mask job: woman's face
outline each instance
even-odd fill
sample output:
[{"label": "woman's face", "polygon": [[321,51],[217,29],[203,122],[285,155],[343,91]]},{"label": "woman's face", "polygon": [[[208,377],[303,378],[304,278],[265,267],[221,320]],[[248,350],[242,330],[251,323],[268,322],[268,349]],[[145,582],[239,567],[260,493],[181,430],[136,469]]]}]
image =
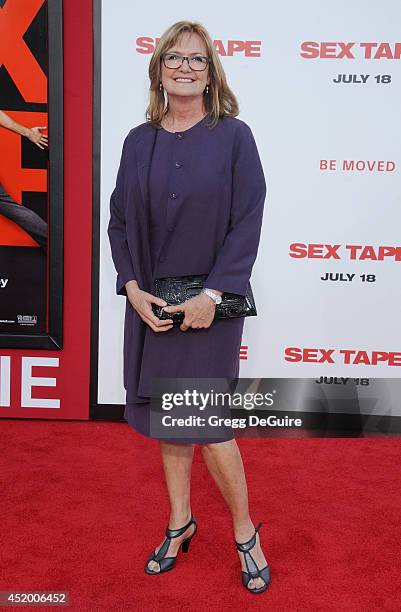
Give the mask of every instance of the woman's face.
[{"label": "woman's face", "polygon": [[[209,77],[209,65],[202,71],[191,69],[185,59],[180,68],[166,68],[163,61],[161,63],[161,78],[163,86],[169,96],[192,97],[203,96],[203,92],[206,86],[210,82]],[[198,34],[194,33],[184,33],[171,48],[167,49],[167,53],[175,53],[182,56],[201,56],[208,57],[208,55],[205,44]],[[186,79],[184,82],[176,79]]]}]

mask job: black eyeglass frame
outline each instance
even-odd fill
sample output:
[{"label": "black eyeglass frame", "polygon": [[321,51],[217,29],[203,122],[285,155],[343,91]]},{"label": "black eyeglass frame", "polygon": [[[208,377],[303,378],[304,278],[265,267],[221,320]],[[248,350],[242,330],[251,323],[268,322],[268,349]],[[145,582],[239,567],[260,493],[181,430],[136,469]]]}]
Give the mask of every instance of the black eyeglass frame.
[{"label": "black eyeglass frame", "polygon": [[[168,69],[175,70],[181,68],[181,67],[186,59],[188,64],[188,65],[191,70],[198,71],[202,71],[206,70],[206,69],[211,62],[211,59],[205,56],[199,55],[195,55],[191,57],[185,56],[181,56],[180,54],[174,53],[164,52],[161,56],[164,66]],[[180,58],[181,58],[181,64],[175,68],[172,68],[166,65],[165,60],[165,56],[167,55],[175,55]],[[207,60],[205,67],[199,70],[200,69],[195,69],[190,66],[189,61],[189,60],[194,58],[196,57],[201,57],[206,60]]]}]

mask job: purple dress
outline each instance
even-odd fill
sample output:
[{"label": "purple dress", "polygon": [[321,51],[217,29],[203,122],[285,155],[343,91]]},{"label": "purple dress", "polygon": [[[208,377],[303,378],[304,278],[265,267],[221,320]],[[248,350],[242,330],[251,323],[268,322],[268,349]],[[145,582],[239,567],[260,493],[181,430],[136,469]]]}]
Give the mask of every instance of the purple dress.
[{"label": "purple dress", "polygon": [[[204,119],[183,132],[173,133],[142,124],[139,128],[153,130],[153,138],[146,132],[146,153],[143,140],[136,143],[136,159],[129,160],[129,140],[135,130],[131,131],[125,142],[116,188],[112,195],[109,234],[114,262],[118,273],[117,293],[126,295],[124,284],[131,279],[136,279],[140,288],[152,292],[153,280],[158,277],[192,274],[209,274],[207,287],[244,295],[258,247],[266,189],[260,161],[251,131],[245,123],[237,119],[229,118],[220,121],[215,128],[209,129]],[[127,299],[124,335],[124,382],[127,394],[124,417],[132,427],[144,435],[153,437],[149,424],[150,403],[149,398],[152,378],[215,378],[236,379],[239,373],[239,354],[245,318],[215,320],[209,328],[181,330],[178,325],[165,332],[156,333],[142,321]],[[138,165],[140,178],[148,171],[146,184],[143,178],[137,197],[131,196],[129,188],[135,161]],[[170,439],[175,442],[217,442],[234,438],[231,430],[226,428],[222,437]],[[133,208],[131,203],[141,194],[145,207],[136,208],[135,224],[129,218]],[[141,236],[137,233],[130,249],[129,227],[132,223],[133,231],[142,224]],[[149,259],[150,279],[143,272],[142,281],[140,275]],[[140,257],[135,257],[134,249],[141,247]],[[249,186],[248,194],[243,190]]]}]

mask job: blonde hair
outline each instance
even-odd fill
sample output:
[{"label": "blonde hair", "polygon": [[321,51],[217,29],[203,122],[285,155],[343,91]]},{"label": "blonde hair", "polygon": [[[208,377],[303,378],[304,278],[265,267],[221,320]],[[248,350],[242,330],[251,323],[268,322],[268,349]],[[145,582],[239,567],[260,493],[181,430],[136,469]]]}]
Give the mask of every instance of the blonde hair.
[{"label": "blonde hair", "polygon": [[174,45],[183,33],[196,33],[203,41],[206,47],[208,56],[211,60],[209,67],[209,77],[210,81],[208,94],[204,93],[203,98],[204,107],[211,127],[215,126],[221,116],[235,117],[239,114],[238,101],[228,85],[224,70],[211,38],[204,26],[197,22],[181,21],[172,25],[164,32],[159,41],[150,60],[149,69],[150,88],[149,104],[146,110],[146,120],[160,128],[162,119],[169,110],[169,105],[165,103],[164,89],[160,90],[158,85],[161,81],[161,55]]}]

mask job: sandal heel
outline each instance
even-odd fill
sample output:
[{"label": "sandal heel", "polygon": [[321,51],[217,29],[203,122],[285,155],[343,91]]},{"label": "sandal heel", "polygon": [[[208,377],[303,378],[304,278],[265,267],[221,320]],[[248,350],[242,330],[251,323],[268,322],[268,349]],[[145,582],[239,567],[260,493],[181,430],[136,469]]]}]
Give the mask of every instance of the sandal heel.
[{"label": "sandal heel", "polygon": [[182,542],[181,548],[183,553],[187,553],[189,549],[190,543],[193,536],[196,532],[196,530],[195,530],[191,537],[190,537]]}]

